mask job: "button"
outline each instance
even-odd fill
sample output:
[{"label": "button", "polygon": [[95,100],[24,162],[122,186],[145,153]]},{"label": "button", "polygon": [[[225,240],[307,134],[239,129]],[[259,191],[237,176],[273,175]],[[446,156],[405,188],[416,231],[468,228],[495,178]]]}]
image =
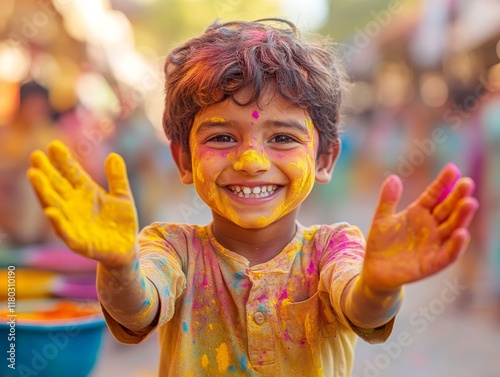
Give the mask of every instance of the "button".
[{"label": "button", "polygon": [[254,320],[256,324],[261,325],[264,323],[265,319],[265,314],[260,311],[256,311],[254,314]]}]

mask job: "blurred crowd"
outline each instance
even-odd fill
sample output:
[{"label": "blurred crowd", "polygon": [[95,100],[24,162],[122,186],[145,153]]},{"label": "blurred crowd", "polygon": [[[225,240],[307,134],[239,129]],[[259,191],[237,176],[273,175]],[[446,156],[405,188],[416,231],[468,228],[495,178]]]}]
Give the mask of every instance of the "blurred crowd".
[{"label": "blurred crowd", "polygon": [[[453,161],[465,174],[474,178],[481,207],[472,227],[472,242],[461,264],[461,276],[470,282],[490,273],[500,299],[500,27],[489,27],[488,31],[465,43],[461,36],[469,21],[463,17],[479,11],[472,4],[490,4],[485,13],[500,14],[499,1],[451,1],[403,1],[376,14],[364,28],[357,28],[345,42],[345,65],[354,83],[345,97],[341,155],[332,183],[315,188],[303,211],[303,222],[326,222],[341,221],[339,207],[348,206],[363,213],[367,222],[360,225],[365,232],[372,208],[362,206],[376,200],[379,185],[388,174],[397,174],[404,180],[405,192],[402,205],[407,204],[419,194],[446,162]],[[0,21],[0,88],[2,108],[0,118],[0,247],[20,247],[58,242],[48,224],[25,177],[30,153],[37,148],[45,150],[51,140],[60,139],[69,145],[82,165],[97,182],[106,187],[102,164],[108,152],[115,151],[124,157],[138,208],[141,227],[155,220],[206,223],[211,216],[192,188],[180,185],[161,126],[161,60],[156,57],[168,51],[138,53],[128,41],[108,39],[96,42],[98,33],[94,29],[92,37],[77,38],[72,30],[70,12],[60,4],[80,2],[36,1],[3,1],[4,13]],[[106,1],[100,10],[117,28],[104,30],[122,35],[132,32],[125,10],[119,13]],[[141,88],[134,87],[134,76]],[[429,38],[429,30],[435,33]]]}]

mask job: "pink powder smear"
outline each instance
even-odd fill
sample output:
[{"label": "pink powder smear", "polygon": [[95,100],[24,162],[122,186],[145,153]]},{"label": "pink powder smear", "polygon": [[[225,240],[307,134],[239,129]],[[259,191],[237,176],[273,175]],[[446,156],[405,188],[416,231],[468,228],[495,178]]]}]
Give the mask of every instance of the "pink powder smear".
[{"label": "pink powder smear", "polygon": [[259,114],[258,111],[253,111],[252,113],[252,117],[255,119],[258,119],[259,118]]}]

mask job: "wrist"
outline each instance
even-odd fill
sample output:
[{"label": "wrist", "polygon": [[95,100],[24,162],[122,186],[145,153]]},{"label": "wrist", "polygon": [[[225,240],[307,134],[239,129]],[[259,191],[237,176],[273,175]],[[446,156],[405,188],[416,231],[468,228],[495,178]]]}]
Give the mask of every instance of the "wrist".
[{"label": "wrist", "polygon": [[367,298],[371,298],[379,300],[388,297],[393,297],[401,294],[403,290],[403,286],[385,287],[372,283],[367,278],[365,274],[361,273],[356,279],[354,283],[354,288],[359,292],[363,293]]},{"label": "wrist", "polygon": [[399,287],[386,289],[373,288],[370,284],[365,281],[363,275],[358,275],[349,283],[344,292],[343,297],[343,309],[344,313],[353,324],[359,328],[368,329],[376,328],[389,322],[398,313],[403,301],[403,286]]}]

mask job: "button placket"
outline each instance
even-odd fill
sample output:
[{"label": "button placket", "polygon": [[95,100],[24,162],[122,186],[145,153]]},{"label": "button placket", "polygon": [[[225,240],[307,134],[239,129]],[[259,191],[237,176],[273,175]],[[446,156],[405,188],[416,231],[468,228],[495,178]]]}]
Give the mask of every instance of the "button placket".
[{"label": "button placket", "polygon": [[251,364],[256,366],[270,364],[274,363],[275,359],[275,337],[272,320],[272,309],[269,305],[268,300],[268,284],[266,277],[261,276],[251,278],[253,284],[249,295],[246,307],[247,319],[247,329],[249,356]]}]

